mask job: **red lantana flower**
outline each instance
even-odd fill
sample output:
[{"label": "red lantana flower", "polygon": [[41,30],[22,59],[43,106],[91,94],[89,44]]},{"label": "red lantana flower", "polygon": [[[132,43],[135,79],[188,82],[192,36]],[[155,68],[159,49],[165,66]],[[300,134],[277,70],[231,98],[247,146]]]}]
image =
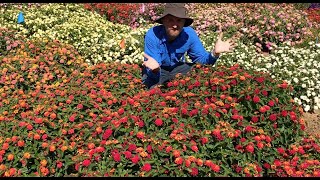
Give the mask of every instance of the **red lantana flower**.
[{"label": "red lantana flower", "polygon": [[140,160],[139,155],[136,155],[131,158],[132,163],[137,164],[139,161]]},{"label": "red lantana flower", "polygon": [[198,169],[194,167],[192,168],[191,169],[190,175],[191,174],[193,176],[197,176],[198,174]]},{"label": "red lantana flower", "polygon": [[263,166],[264,168],[269,169],[271,168],[270,164],[266,163],[264,163]]},{"label": "red lantana flower", "polygon": [[277,119],[277,115],[275,114],[271,114],[269,117],[270,120],[272,121],[276,121]]},{"label": "red lantana flower", "polygon": [[255,78],[256,81],[260,83],[264,83],[262,82],[266,79],[263,77],[259,77]]},{"label": "red lantana flower", "polygon": [[214,172],[218,173],[220,170],[220,166],[215,164],[212,164],[211,168]]},{"label": "red lantana flower", "polygon": [[258,96],[254,96],[253,98],[253,102],[256,103],[260,102],[260,98]]},{"label": "red lantana flower", "polygon": [[158,126],[162,126],[163,125],[163,121],[159,118],[158,117],[155,121],[155,124]]},{"label": "red lantana flower", "polygon": [[284,149],[280,147],[281,148],[277,148],[278,153],[283,154],[285,153]]},{"label": "red lantana flower", "polygon": [[151,170],[152,168],[150,164],[148,163],[144,164],[144,165],[141,169],[142,171],[146,171],[147,172]]},{"label": "red lantana flower", "polygon": [[194,146],[191,146],[191,148],[194,152],[198,152],[198,147],[196,145],[192,145]]},{"label": "red lantana flower", "polygon": [[105,130],[105,131],[102,137],[104,140],[109,138],[112,134],[113,133],[112,129],[109,129]]},{"label": "red lantana flower", "polygon": [[257,116],[253,116],[251,119],[252,122],[257,123],[259,119]]},{"label": "red lantana flower", "polygon": [[208,141],[209,141],[207,137],[203,137],[202,139],[201,137],[201,143],[204,144],[208,143]]},{"label": "red lantana flower", "polygon": [[252,153],[254,153],[254,147],[253,146],[249,144],[249,145],[246,146],[246,151]]},{"label": "red lantana flower", "polygon": [[272,107],[273,106],[275,105],[274,101],[272,100],[271,99],[268,103],[268,105]]},{"label": "red lantana flower", "polygon": [[91,161],[87,159],[83,161],[82,164],[83,166],[88,167],[91,163]]}]

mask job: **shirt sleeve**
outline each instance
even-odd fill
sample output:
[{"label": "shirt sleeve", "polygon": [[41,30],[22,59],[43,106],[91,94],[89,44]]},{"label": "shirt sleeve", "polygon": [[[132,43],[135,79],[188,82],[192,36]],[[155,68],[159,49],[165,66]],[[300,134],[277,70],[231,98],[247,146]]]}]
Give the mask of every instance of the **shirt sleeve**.
[{"label": "shirt sleeve", "polygon": [[191,39],[191,43],[190,48],[187,53],[192,61],[194,63],[209,64],[215,64],[216,60],[217,62],[218,57],[213,57],[211,53],[211,52],[206,51],[200,39],[196,33],[193,29],[190,29],[189,34],[189,35]]},{"label": "shirt sleeve", "polygon": [[[161,57],[159,49],[157,42],[159,41],[155,36],[154,32],[153,34],[153,29],[151,29],[146,33],[144,41],[144,53],[145,53],[155,59],[159,64],[161,67]],[[146,61],[146,57],[144,60]]]}]

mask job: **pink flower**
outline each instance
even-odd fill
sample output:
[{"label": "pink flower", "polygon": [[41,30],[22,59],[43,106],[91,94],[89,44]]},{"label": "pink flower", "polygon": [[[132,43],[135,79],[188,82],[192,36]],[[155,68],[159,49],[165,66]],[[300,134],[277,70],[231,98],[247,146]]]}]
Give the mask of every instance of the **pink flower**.
[{"label": "pink flower", "polygon": [[272,141],[271,137],[269,136],[265,136],[265,141],[269,143]]},{"label": "pink flower", "polygon": [[211,168],[214,172],[218,173],[220,170],[220,166],[215,164],[212,164]]},{"label": "pink flower", "polygon": [[262,169],[258,164],[256,167],[257,172],[259,173],[263,170]]},{"label": "pink flower", "polygon": [[191,169],[190,175],[191,174],[193,176],[197,176],[198,174],[198,169],[194,167],[192,168]]},{"label": "pink flower", "polygon": [[240,142],[245,142],[246,140],[246,138],[242,138],[241,137]]},{"label": "pink flower", "polygon": [[257,116],[253,116],[251,119],[251,121],[255,123],[258,122],[259,118]]},{"label": "pink flower", "polygon": [[91,161],[87,159],[83,161],[82,164],[83,166],[88,167],[91,163]]},{"label": "pink flower", "polygon": [[61,161],[57,161],[57,167],[60,168],[64,165],[63,164]]},{"label": "pink flower", "polygon": [[280,147],[281,148],[277,148],[278,153],[283,154],[285,153],[284,149]]},{"label": "pink flower", "polygon": [[265,113],[267,111],[265,107],[263,106],[262,107],[261,106],[259,110],[261,113]]},{"label": "pink flower", "polygon": [[139,161],[140,160],[139,155],[135,155],[135,156],[131,158],[132,163],[137,164]]},{"label": "pink flower", "polygon": [[162,126],[163,125],[163,121],[159,118],[158,117],[155,121],[155,124],[158,126]]},{"label": "pink flower", "polygon": [[78,104],[77,107],[79,109],[83,109],[83,105],[82,104]]},{"label": "pink flower", "polygon": [[271,109],[270,108],[268,105],[266,105],[264,106],[267,111]]},{"label": "pink flower", "polygon": [[270,120],[272,121],[276,121],[277,117],[277,115],[275,114],[271,114],[269,117]]},{"label": "pink flower", "polygon": [[33,128],[34,127],[30,124],[28,124],[27,127],[28,130],[32,130]]},{"label": "pink flower", "polygon": [[75,170],[77,170],[78,171],[80,166],[79,162],[78,164],[77,162],[75,165]]},{"label": "pink flower", "polygon": [[120,115],[124,113],[124,109],[122,108],[121,107],[118,111],[119,116]]},{"label": "pink flower", "polygon": [[165,150],[166,150],[167,154],[168,153],[172,150],[172,147],[171,146],[167,146]]},{"label": "pink flower", "polygon": [[178,119],[176,118],[172,118],[172,120],[174,123],[178,123]]},{"label": "pink flower", "polygon": [[133,151],[137,149],[136,145],[134,144],[129,144],[128,151]]},{"label": "pink flower", "polygon": [[258,149],[262,149],[264,146],[265,145],[261,142],[257,142],[257,145]]},{"label": "pink flower", "polygon": [[129,151],[125,151],[124,154],[126,159],[130,159],[132,155],[133,154]]},{"label": "pink flower", "polygon": [[112,129],[107,129],[104,133],[102,137],[104,140],[109,138],[112,134],[113,133]]},{"label": "pink flower", "polygon": [[255,129],[251,126],[246,126],[245,129],[246,132],[250,132],[254,130]]},{"label": "pink flower", "polygon": [[138,122],[138,126],[141,128],[144,127],[144,122],[142,120]]},{"label": "pink flower", "polygon": [[96,152],[100,153],[105,151],[105,148],[100,146],[96,148]]},{"label": "pink flower", "polygon": [[149,145],[147,147],[147,151],[150,155],[152,152],[152,147],[153,146]]},{"label": "pink flower", "polygon": [[249,145],[246,146],[246,151],[252,153],[254,152],[254,147],[253,146],[249,144]]},{"label": "pink flower", "polygon": [[270,100],[268,104],[268,105],[272,107],[272,105],[273,107],[275,103],[274,102],[274,101]]},{"label": "pink flower", "polygon": [[266,163],[264,163],[263,166],[264,168],[269,169],[271,168],[270,164]]},{"label": "pink flower", "polygon": [[69,117],[69,121],[74,122],[76,115],[74,114]]},{"label": "pink flower", "polygon": [[298,150],[299,153],[303,155],[304,154],[305,154],[304,148],[303,150],[302,148]]},{"label": "pink flower", "polygon": [[181,157],[177,157],[174,162],[178,165],[181,165],[183,163],[184,159]]},{"label": "pink flower", "polygon": [[237,114],[235,114],[230,117],[235,120],[239,119],[239,115]]},{"label": "pink flower", "polygon": [[119,152],[112,152],[112,156],[114,160],[114,161],[118,162],[121,161],[121,156]]},{"label": "pink flower", "polygon": [[254,103],[258,103],[260,100],[261,99],[257,96],[255,96],[254,95],[253,100]]},{"label": "pink flower", "polygon": [[152,167],[151,166],[149,163],[148,163],[144,164],[144,165],[141,169],[142,171],[146,171],[146,172],[150,171]]},{"label": "pink flower", "polygon": [[31,45],[30,43],[29,48],[31,48],[31,49],[35,47],[32,43]]},{"label": "pink flower", "polygon": [[202,139],[201,137],[201,143],[204,144],[208,143],[208,138],[207,137],[203,137]]},{"label": "pink flower", "polygon": [[242,146],[238,144],[238,145],[235,146],[235,149],[239,151],[240,151],[244,148]]},{"label": "pink flower", "polygon": [[243,170],[242,169],[241,167],[237,165],[235,169],[237,173],[239,173]]},{"label": "pink flower", "polygon": [[287,116],[287,111],[285,110],[284,109],[281,113],[281,114],[283,117]]},{"label": "pink flower", "polygon": [[192,145],[194,146],[191,146],[191,148],[194,152],[198,152],[198,147],[196,145]]},{"label": "pink flower", "polygon": [[260,83],[263,83],[265,79],[264,77],[258,77],[254,79],[256,80],[256,81]]}]

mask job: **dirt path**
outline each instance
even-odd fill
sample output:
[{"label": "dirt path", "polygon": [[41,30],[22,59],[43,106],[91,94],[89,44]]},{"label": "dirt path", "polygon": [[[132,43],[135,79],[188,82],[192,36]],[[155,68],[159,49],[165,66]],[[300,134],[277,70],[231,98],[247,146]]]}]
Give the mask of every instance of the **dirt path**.
[{"label": "dirt path", "polygon": [[316,110],[315,113],[305,113],[303,114],[303,118],[305,121],[306,126],[306,130],[305,131],[311,135],[314,135],[316,137],[320,137],[320,110]]}]

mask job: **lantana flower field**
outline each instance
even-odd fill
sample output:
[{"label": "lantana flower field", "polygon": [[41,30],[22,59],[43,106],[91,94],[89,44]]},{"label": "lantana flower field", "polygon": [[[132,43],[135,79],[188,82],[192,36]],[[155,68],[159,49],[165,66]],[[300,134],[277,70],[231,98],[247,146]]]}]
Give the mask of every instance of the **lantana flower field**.
[{"label": "lantana flower field", "polygon": [[[221,26],[226,38],[235,36],[238,45],[232,53],[223,53],[214,66],[196,64],[187,76],[178,75],[172,81],[147,91],[141,82],[141,75],[144,33],[154,25],[153,21],[163,12],[163,4],[148,3],[142,4],[101,3],[83,4],[0,4],[0,176],[5,177],[53,176],[57,177],[76,176],[82,177],[101,176],[139,177],[160,176],[187,177],[191,176],[210,177],[320,177],[320,136],[308,134],[304,131],[306,126],[302,114],[320,109],[320,46],[317,40],[319,36],[319,9],[315,8],[309,10],[292,4],[245,3],[187,4],[191,16],[195,18],[194,27],[207,50],[211,50],[218,35],[217,28]],[[17,17],[20,11],[24,14],[25,24],[17,24]]]}]

